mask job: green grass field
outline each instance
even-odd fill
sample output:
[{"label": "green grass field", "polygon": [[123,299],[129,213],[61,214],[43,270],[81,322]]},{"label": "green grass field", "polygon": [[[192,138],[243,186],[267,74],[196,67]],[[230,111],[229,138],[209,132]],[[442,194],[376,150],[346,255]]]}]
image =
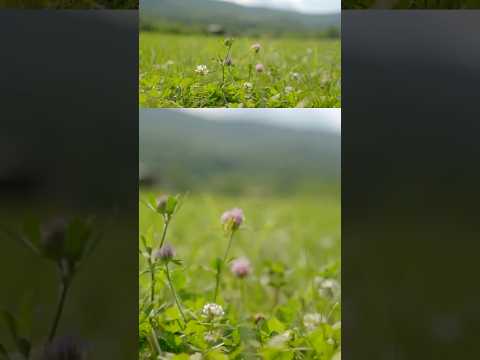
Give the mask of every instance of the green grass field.
[{"label": "green grass field", "polygon": [[[340,40],[317,39],[271,38],[235,38],[231,48],[230,57],[227,56],[228,50],[222,37],[211,37],[203,35],[175,35],[145,32],[140,34],[140,45],[139,98],[140,106],[152,108],[159,107],[167,108],[180,107],[305,107],[324,108],[341,107],[341,91],[340,86],[341,74],[340,65],[341,61]],[[251,49],[251,45],[258,43],[262,46],[258,53]],[[256,64],[263,64],[263,72],[256,72]],[[201,71],[196,72],[198,65],[206,65]],[[231,59],[232,65],[225,64],[226,57]]]},{"label": "green grass field", "polygon": [[[155,359],[152,326],[161,351],[160,359],[340,359],[341,340],[340,335],[340,204],[339,199],[301,196],[286,198],[229,197],[206,195],[191,195],[182,200],[180,209],[174,216],[169,226],[166,239],[176,250],[175,258],[182,261],[181,265],[170,263],[170,275],[186,319],[184,320],[176,305],[162,264],[155,272],[157,284],[153,303],[149,301],[151,280],[145,256],[140,253],[140,307],[139,324],[140,359]],[[224,211],[234,207],[243,208],[245,221],[234,235],[228,258],[247,257],[252,264],[252,272],[245,278],[234,277],[228,263],[223,269],[219,295],[215,302],[223,307],[224,317],[210,321],[201,315],[204,304],[213,302],[215,282],[215,258],[223,256],[228,242],[219,218]],[[159,245],[163,224],[161,215],[140,203],[140,234],[144,236],[148,245],[154,248]],[[140,198],[145,199],[149,195],[143,192]]]}]

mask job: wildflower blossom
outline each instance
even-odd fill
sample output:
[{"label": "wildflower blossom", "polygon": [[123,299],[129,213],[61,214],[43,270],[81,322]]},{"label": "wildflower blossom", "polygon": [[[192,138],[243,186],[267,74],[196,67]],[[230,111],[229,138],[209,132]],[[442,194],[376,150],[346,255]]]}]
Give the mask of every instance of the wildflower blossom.
[{"label": "wildflower blossom", "polygon": [[287,342],[291,340],[292,336],[292,331],[288,330],[271,338],[268,344],[271,347],[276,348],[280,348],[284,346]]},{"label": "wildflower blossom", "polygon": [[79,360],[83,360],[87,358],[87,345],[80,340],[70,336],[66,336],[64,337],[56,338],[53,342],[48,345],[44,348],[43,353],[40,357],[41,360],[60,360],[64,359]]},{"label": "wildflower blossom", "polygon": [[243,85],[244,88],[248,90],[249,90],[253,88],[253,84],[250,82],[245,82]]},{"label": "wildflower blossom", "polygon": [[168,195],[163,195],[159,197],[158,197],[156,201],[157,209],[157,211],[163,214],[166,212],[168,199]]},{"label": "wildflower blossom", "polygon": [[300,76],[301,75],[297,72],[293,72],[292,74],[291,72],[291,78],[295,80],[299,80]]},{"label": "wildflower blossom", "polygon": [[243,278],[248,276],[251,272],[251,266],[250,261],[246,258],[240,258],[233,261],[231,267],[231,272],[236,276],[240,278]]},{"label": "wildflower blossom", "polygon": [[216,317],[220,317],[224,316],[224,312],[223,308],[219,305],[215,303],[208,303],[203,307],[202,312],[202,314],[207,317],[211,319],[212,319]]},{"label": "wildflower blossom", "polygon": [[202,75],[206,75],[210,72],[209,71],[206,65],[198,65],[195,70],[196,73]]},{"label": "wildflower blossom", "polygon": [[260,63],[255,66],[256,71],[260,73],[264,71],[265,69],[263,64]]},{"label": "wildflower blossom", "polygon": [[233,65],[233,61],[231,57],[232,56],[228,56],[224,61],[224,65],[228,66],[232,66]]},{"label": "wildflower blossom", "polygon": [[328,297],[338,297],[340,294],[340,290],[341,288],[339,282],[333,279],[319,277],[315,277],[315,282],[318,287],[318,291],[321,296]]},{"label": "wildflower blossom", "polygon": [[260,51],[261,47],[262,46],[258,43],[254,43],[256,44],[251,45],[251,49],[256,53],[258,53]]},{"label": "wildflower blossom", "polygon": [[214,343],[218,341],[221,335],[218,331],[207,331],[204,336],[204,340],[209,343]]},{"label": "wildflower blossom", "polygon": [[306,329],[310,331],[314,330],[317,326],[326,321],[325,317],[318,313],[309,313],[304,315],[303,319],[303,323]]},{"label": "wildflower blossom", "polygon": [[287,94],[293,92],[294,90],[294,88],[290,86],[286,86],[288,87],[285,87],[285,91]]},{"label": "wildflower blossom", "polygon": [[154,260],[160,260],[164,262],[168,262],[174,258],[175,256],[175,252],[174,248],[170,245],[169,244],[165,244],[165,245],[158,249],[153,252],[152,256]]},{"label": "wildflower blossom", "polygon": [[58,259],[63,256],[64,247],[66,239],[67,233],[68,222],[64,218],[60,217],[54,219],[50,222],[44,225],[41,231],[41,238],[42,246],[44,251],[47,256],[54,259]]},{"label": "wildflower blossom", "polygon": [[244,214],[242,209],[238,208],[234,208],[226,211],[222,214],[221,219],[221,223],[225,226],[231,227],[232,231],[238,229],[245,219]]},{"label": "wildflower blossom", "polygon": [[264,315],[260,313],[256,313],[253,317],[253,319],[255,323],[256,324],[257,324],[261,321],[265,320],[265,315]]}]

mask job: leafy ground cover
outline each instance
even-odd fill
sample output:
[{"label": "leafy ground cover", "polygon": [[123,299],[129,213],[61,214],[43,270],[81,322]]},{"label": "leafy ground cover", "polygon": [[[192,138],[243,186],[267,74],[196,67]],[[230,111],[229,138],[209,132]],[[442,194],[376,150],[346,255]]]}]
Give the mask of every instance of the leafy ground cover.
[{"label": "leafy ground cover", "polygon": [[335,39],[265,38],[258,39],[243,37],[232,39],[202,35],[177,35],[147,32],[143,32],[140,36],[139,102],[141,107],[190,107],[307,107],[324,108],[341,107],[340,41]]},{"label": "leafy ground cover", "polygon": [[150,193],[141,193],[139,220],[140,232],[139,340],[140,359],[340,359],[341,346],[340,259],[340,207],[338,199],[297,196],[288,198],[263,198],[202,195],[183,197],[162,197],[157,201]]}]

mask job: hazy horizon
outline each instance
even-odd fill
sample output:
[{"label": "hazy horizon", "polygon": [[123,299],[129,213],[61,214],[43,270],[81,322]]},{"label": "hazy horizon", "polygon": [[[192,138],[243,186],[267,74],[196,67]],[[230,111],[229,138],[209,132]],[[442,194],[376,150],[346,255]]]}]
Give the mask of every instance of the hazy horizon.
[{"label": "hazy horizon", "polygon": [[341,10],[341,0],[265,0],[215,0],[217,1],[221,1],[233,3],[240,5],[247,6],[264,7],[268,8],[294,11],[309,14],[324,14],[339,13]]},{"label": "hazy horizon", "polygon": [[216,108],[202,109],[175,109],[170,111],[178,111],[207,120],[214,121],[241,121],[241,120],[263,124],[278,126],[285,128],[295,129],[320,130],[341,134],[341,109],[337,108],[307,109],[220,109]]}]

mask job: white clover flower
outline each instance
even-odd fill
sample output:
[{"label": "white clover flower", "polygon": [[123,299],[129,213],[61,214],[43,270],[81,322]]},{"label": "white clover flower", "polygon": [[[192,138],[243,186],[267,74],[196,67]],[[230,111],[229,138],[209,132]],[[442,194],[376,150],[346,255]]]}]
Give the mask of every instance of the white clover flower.
[{"label": "white clover flower", "polygon": [[288,330],[284,332],[271,338],[268,344],[271,347],[277,348],[285,346],[283,345],[290,340],[292,336],[292,332],[289,330]]},{"label": "white clover flower", "polygon": [[213,303],[208,303],[203,307],[202,312],[202,314],[208,318],[221,317],[224,315],[224,311],[222,307],[220,305]]},{"label": "white clover flower", "polygon": [[220,335],[218,332],[214,331],[207,331],[204,336],[204,340],[209,343],[214,343],[218,341],[220,337]]},{"label": "white clover flower", "polygon": [[249,90],[253,88],[253,84],[250,82],[245,82],[243,85],[244,88],[248,90]]},{"label": "white clover flower", "polygon": [[334,279],[328,278],[316,277],[315,280],[314,280],[318,288],[318,291],[321,296],[328,297],[337,297],[340,295],[341,289],[340,283]]},{"label": "white clover flower", "polygon": [[295,80],[299,80],[300,76],[301,75],[297,72],[293,72],[292,74],[291,72],[291,78]]},{"label": "white clover flower", "polygon": [[206,65],[198,65],[195,70],[196,73],[202,75],[206,75],[210,72],[209,71]]},{"label": "white clover flower", "polygon": [[285,91],[287,94],[293,92],[294,90],[294,88],[290,86],[286,86],[288,87],[285,87]]},{"label": "white clover flower", "polygon": [[318,313],[309,313],[304,315],[303,319],[303,323],[306,329],[310,331],[311,331],[315,329],[319,325],[326,322],[326,318],[322,315]]}]

